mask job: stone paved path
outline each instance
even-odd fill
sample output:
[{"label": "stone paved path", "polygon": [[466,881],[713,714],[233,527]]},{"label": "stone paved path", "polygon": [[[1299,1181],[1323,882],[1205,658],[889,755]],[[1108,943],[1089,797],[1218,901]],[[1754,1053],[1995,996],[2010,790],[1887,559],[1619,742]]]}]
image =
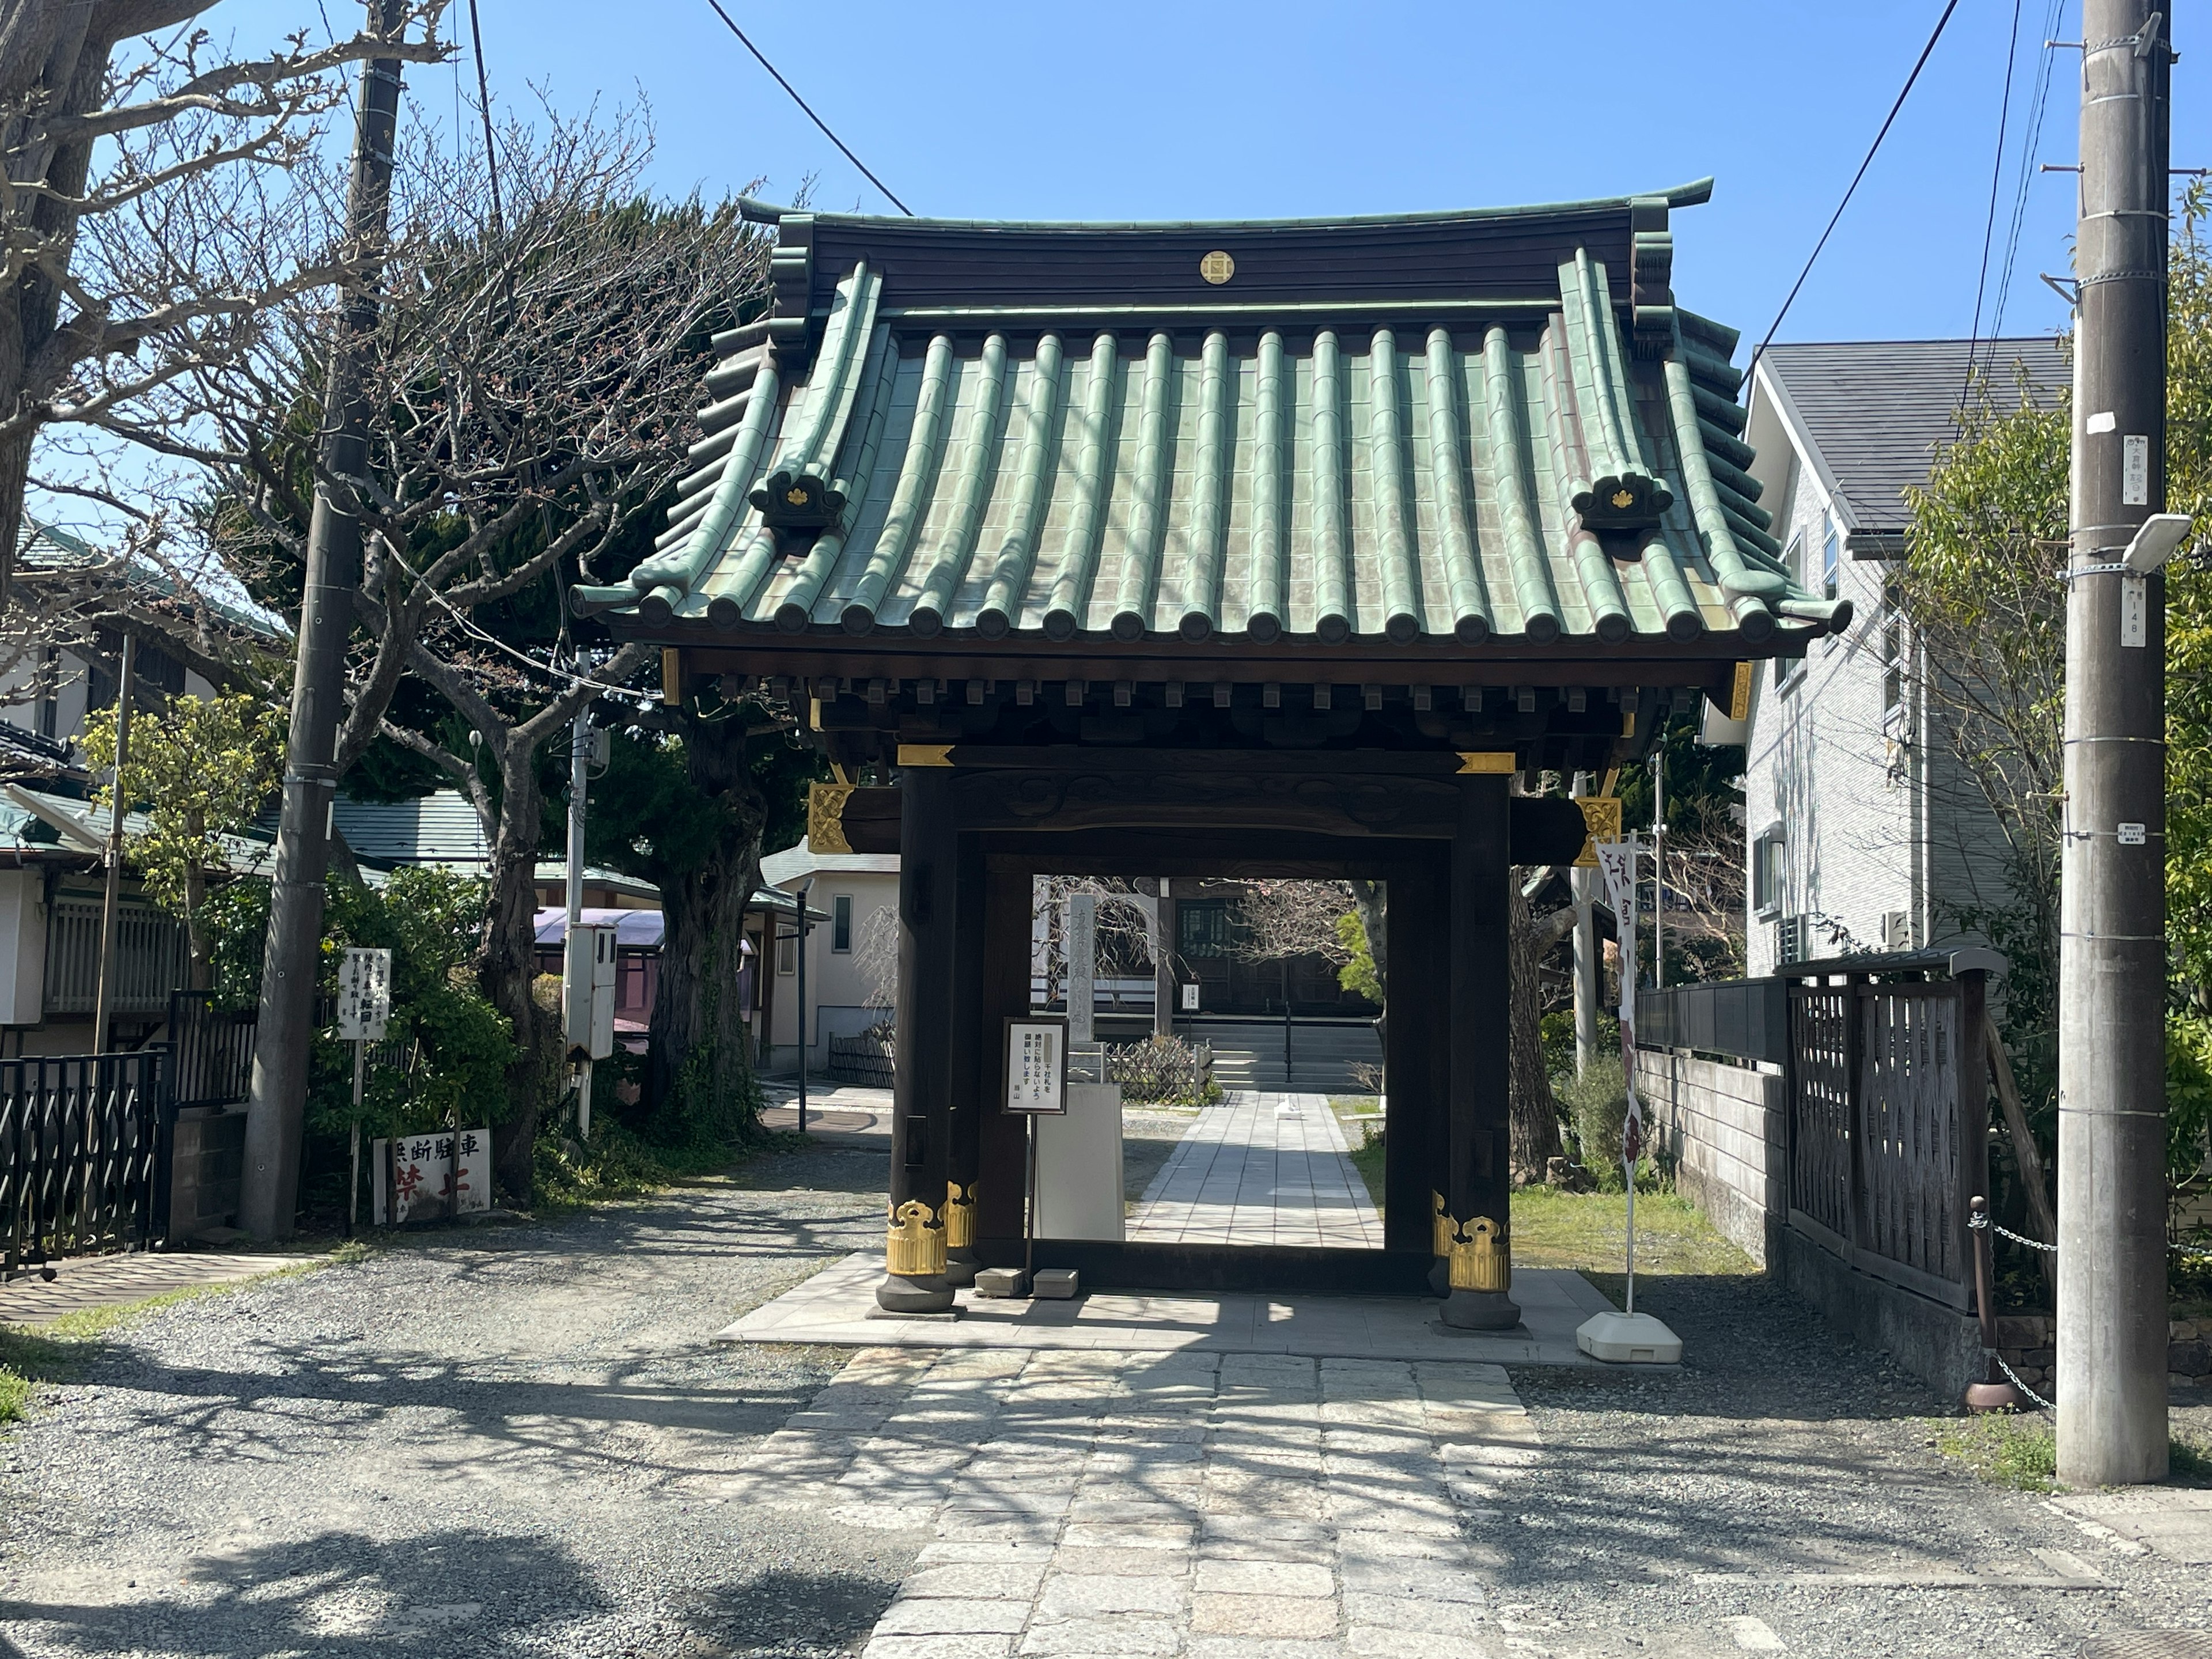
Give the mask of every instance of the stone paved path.
[{"label": "stone paved path", "polygon": [[768,1440],[726,1493],[743,1504],[812,1511],[860,1528],[933,1527],[934,1534],[865,1649],[866,1659],[1002,1659],[1003,1655],[1189,1655],[1194,1659],[1285,1659],[1301,1655],[1488,1654],[1499,1626],[1480,1574],[1496,1494],[1539,1456],[1527,1417],[1501,1369],[1486,1364],[1316,1360],[1272,1355],[946,1354],[864,1350],[811,1405]]},{"label": "stone paved path", "polygon": [[40,1325],[74,1311],[135,1303],[184,1288],[233,1282],[304,1265],[316,1258],[299,1255],[132,1252],[128,1254],[63,1259],[56,1263],[56,1279],[46,1282],[33,1273],[0,1285],[0,1323]]},{"label": "stone paved path", "polygon": [[1382,1248],[1382,1226],[1360,1176],[1349,1160],[1345,1138],[1326,1097],[1317,1094],[1237,1091],[1224,1103],[1201,1112],[1129,1218],[1128,1236],[1133,1241]]}]

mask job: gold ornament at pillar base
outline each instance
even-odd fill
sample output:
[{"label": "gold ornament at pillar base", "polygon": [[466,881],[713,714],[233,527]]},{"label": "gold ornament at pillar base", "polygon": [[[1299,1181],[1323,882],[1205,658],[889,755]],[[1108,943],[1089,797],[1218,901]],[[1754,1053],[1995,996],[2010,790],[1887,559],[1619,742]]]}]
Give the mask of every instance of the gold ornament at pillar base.
[{"label": "gold ornament at pillar base", "polygon": [[1432,1190],[1432,1255],[1449,1258],[1455,1226],[1449,1213],[1446,1200],[1441,1194]]},{"label": "gold ornament at pillar base", "polygon": [[947,1202],[944,1213],[944,1238],[947,1249],[969,1249],[974,1247],[975,1233],[975,1183],[963,1184],[949,1181]]},{"label": "gold ornament at pillar base", "polygon": [[946,1265],[946,1234],[936,1211],[916,1199],[890,1208],[886,1248],[886,1271],[895,1276],[913,1278],[942,1275]]},{"label": "gold ornament at pillar base", "polygon": [[1486,1217],[1478,1217],[1455,1231],[1449,1250],[1449,1283],[1452,1289],[1501,1293],[1510,1291],[1511,1277],[1509,1240],[1505,1225]]}]

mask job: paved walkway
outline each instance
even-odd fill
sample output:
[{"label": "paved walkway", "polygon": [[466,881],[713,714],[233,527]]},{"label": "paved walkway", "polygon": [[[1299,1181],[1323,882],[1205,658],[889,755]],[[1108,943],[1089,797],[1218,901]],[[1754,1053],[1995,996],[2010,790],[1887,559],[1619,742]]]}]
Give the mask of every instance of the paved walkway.
[{"label": "paved walkway", "polygon": [[34,1273],[0,1285],[0,1324],[42,1325],[69,1313],[93,1308],[126,1304],[194,1286],[234,1282],[307,1264],[317,1258],[301,1255],[137,1253],[63,1259],[54,1263],[58,1276],[49,1283]]},{"label": "paved walkway", "polygon": [[860,1528],[930,1527],[933,1534],[866,1644],[864,1659],[997,1659],[1008,1655],[1188,1655],[1193,1659],[1267,1659],[1291,1655],[1491,1655],[1501,1628],[1480,1570],[1497,1555],[1483,1540],[1501,1520],[1493,1498],[1538,1457],[1536,1438],[1502,1370],[1485,1364],[1323,1361],[1268,1355],[932,1354],[874,1349],[857,1354],[834,1384],[764,1443],[725,1492],[746,1506],[812,1510]]},{"label": "paved walkway", "polygon": [[1129,1218],[1131,1241],[1382,1248],[1382,1225],[1359,1175],[1350,1162],[1344,1134],[1325,1097],[1316,1093],[1237,1092],[1200,1114]]}]

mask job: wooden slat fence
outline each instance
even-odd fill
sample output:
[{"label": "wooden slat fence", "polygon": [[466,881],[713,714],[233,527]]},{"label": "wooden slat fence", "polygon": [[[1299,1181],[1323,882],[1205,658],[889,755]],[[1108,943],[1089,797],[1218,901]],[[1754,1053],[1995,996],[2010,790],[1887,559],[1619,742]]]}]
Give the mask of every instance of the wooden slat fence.
[{"label": "wooden slat fence", "polygon": [[1853,975],[1839,984],[1802,983],[1790,988],[1790,1224],[1861,1270],[1963,1310],[1972,1305],[1972,1257],[1966,1225],[1971,1197],[1987,1191],[1988,1075],[1978,1061],[1984,994],[1984,975],[1971,971],[1950,981],[1878,984]]}]

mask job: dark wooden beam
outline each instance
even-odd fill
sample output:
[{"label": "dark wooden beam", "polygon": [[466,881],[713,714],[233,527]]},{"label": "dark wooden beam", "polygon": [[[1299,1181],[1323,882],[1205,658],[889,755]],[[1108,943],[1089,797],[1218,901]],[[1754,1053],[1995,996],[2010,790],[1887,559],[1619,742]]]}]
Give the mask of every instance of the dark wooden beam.
[{"label": "dark wooden beam", "polygon": [[1510,919],[1508,883],[1511,880],[1509,780],[1502,776],[1463,778],[1459,823],[1450,847],[1449,971],[1450,1051],[1449,1187],[1444,1194],[1453,1229],[1445,1322],[1466,1328],[1506,1328],[1519,1323],[1519,1310],[1510,1297]]},{"label": "dark wooden beam", "polygon": [[946,1285],[944,1210],[947,1195],[954,944],[957,912],[956,821],[945,775],[925,773],[908,778],[902,790],[899,976],[896,995],[897,1063],[895,1073],[886,1278],[878,1290],[878,1303],[889,1311],[939,1312],[952,1306],[952,1290]]}]

